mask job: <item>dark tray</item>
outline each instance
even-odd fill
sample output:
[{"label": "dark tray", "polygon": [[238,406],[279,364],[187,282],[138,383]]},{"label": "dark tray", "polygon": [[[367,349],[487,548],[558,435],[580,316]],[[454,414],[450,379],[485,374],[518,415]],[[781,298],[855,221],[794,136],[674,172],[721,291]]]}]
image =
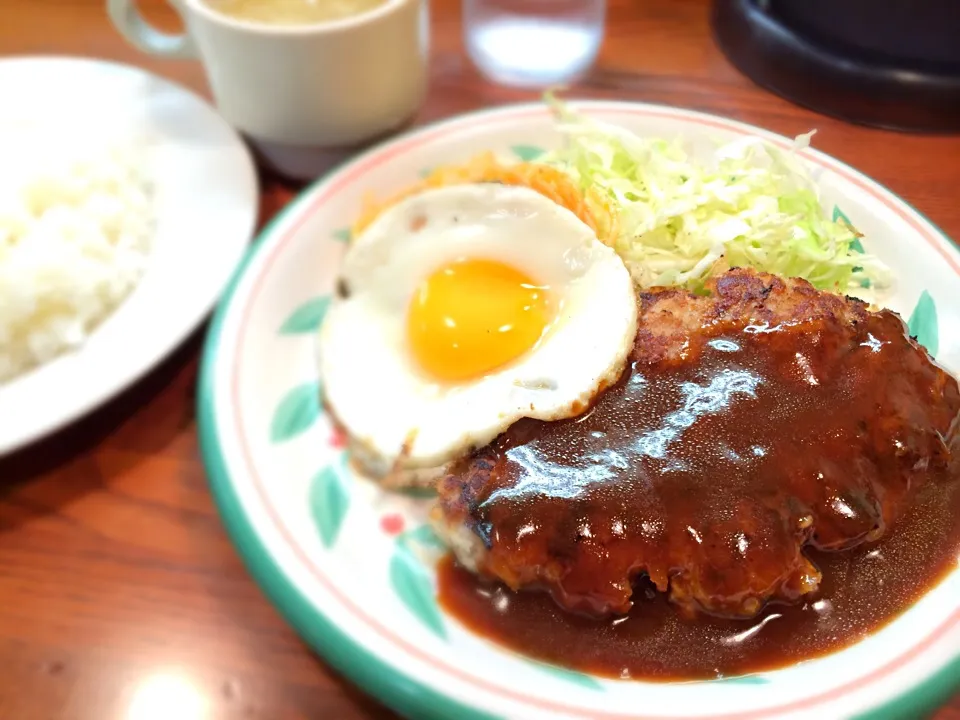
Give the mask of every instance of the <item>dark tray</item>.
[{"label": "dark tray", "polygon": [[752,0],[714,0],[712,21],[717,43],[734,65],[758,84],[798,104],[852,122],[900,130],[936,132],[960,132],[960,0]]}]

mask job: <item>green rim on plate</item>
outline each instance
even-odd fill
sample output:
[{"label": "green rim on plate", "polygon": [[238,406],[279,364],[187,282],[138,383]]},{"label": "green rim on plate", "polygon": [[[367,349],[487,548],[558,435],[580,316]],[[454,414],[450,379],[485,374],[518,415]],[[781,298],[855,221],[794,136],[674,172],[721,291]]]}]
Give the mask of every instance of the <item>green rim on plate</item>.
[{"label": "green rim on plate", "polygon": [[[200,448],[212,491],[227,530],[253,577],[291,625],[334,668],[348,677],[363,689],[406,716],[414,718],[461,718],[483,720],[497,717],[469,706],[416,680],[364,648],[315,607],[276,564],[254,527],[233,485],[220,440],[214,399],[215,375],[225,319],[229,313],[238,285],[252,263],[274,234],[275,228],[301,210],[316,188],[329,176],[384,151],[384,145],[369,150],[317,180],[304,190],[263,229],[235,272],[214,315],[204,347],[198,383],[197,408]],[[889,718],[914,718],[931,712],[948,699],[960,682],[960,655],[946,665],[899,695],[857,716],[856,720],[885,720]],[[402,142],[431,128],[504,111],[501,107],[460,116],[424,126],[394,139],[387,146]],[[903,203],[926,221],[941,238],[948,239],[945,234],[911,206]],[[539,104],[514,105],[517,110]],[[833,160],[849,170],[849,165]]]}]

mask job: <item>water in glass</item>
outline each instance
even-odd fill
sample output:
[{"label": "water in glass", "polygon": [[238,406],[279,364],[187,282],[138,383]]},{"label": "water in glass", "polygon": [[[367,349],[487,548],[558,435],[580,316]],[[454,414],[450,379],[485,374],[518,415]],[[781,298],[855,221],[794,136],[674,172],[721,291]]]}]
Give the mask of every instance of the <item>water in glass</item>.
[{"label": "water in glass", "polygon": [[539,87],[571,81],[586,71],[595,59],[603,37],[606,0],[463,0],[464,36],[468,53],[480,71],[494,81],[515,86]]}]

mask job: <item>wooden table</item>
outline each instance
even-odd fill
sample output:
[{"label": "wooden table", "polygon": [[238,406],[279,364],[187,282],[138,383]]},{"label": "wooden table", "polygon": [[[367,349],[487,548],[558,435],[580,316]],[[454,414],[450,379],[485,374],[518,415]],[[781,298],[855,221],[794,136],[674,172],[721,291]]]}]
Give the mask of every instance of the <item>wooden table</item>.
[{"label": "wooden table", "polygon": [[[332,673],[297,638],[256,588],[227,538],[208,492],[195,438],[194,389],[202,329],[157,371],[111,404],[44,443],[0,461],[0,717],[4,720],[68,720],[236,718],[391,718],[391,714]],[[792,135],[817,127],[816,146],[869,174],[919,208],[953,237],[960,238],[960,138],[910,136],[851,126],[802,110],[755,87],[728,64],[710,40],[707,0],[611,0],[608,33],[597,68],[577,90],[578,94],[674,104],[714,112]],[[69,54],[101,57],[136,64],[207,94],[203,73],[196,63],[153,60],[126,46],[108,23],[102,0],[1,0],[0,54]],[[424,121],[480,107],[532,98],[534,94],[497,87],[480,79],[463,54],[457,0],[434,0],[431,92],[418,120]],[[264,177],[262,221],[287,202],[298,189]],[[174,14],[159,0],[141,0],[146,13],[164,27],[178,27]],[[936,716],[941,720],[960,720],[959,696]]]}]

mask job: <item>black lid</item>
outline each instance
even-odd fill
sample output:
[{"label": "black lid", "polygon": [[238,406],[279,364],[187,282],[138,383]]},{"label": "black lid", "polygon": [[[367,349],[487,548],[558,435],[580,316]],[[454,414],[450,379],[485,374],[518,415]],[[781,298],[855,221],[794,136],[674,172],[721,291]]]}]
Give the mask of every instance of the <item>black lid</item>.
[{"label": "black lid", "polygon": [[790,100],[817,111],[857,123],[894,129],[935,132],[960,131],[960,3],[950,0],[736,0],[714,0],[713,25],[717,43],[734,65],[757,83]]}]

